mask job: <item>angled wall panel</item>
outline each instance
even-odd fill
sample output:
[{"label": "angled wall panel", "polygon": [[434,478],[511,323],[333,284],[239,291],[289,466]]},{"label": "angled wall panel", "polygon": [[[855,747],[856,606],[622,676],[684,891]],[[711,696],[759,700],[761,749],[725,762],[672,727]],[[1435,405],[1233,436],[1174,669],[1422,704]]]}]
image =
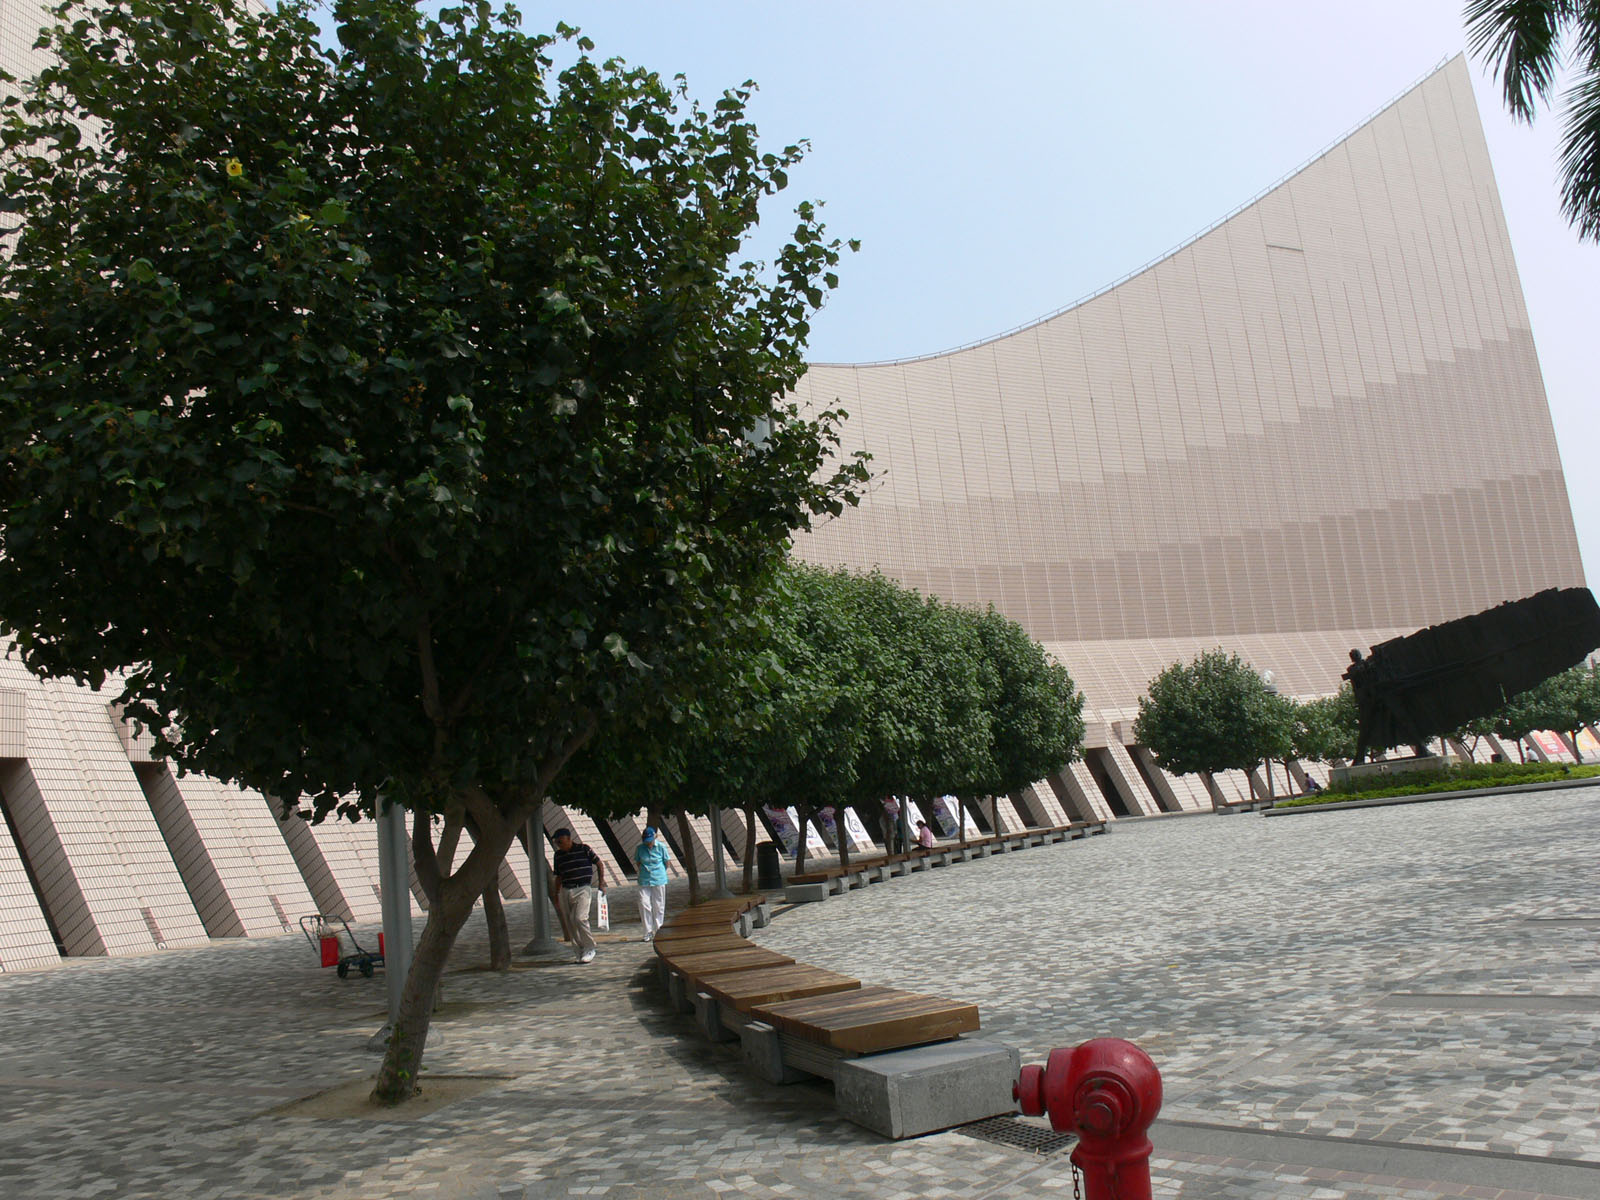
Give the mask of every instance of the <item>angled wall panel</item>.
[{"label": "angled wall panel", "polygon": [[[357,827],[343,821],[329,820],[315,826],[293,815],[277,825],[313,900],[317,912],[338,916],[352,922],[381,921],[381,894],[377,881],[376,836],[369,822]],[[276,819],[277,802],[263,797],[270,818]],[[358,829],[367,835],[363,842],[351,835]]]},{"label": "angled wall panel", "polygon": [[95,692],[64,681],[34,681],[13,658],[0,658],[0,686],[27,694],[27,756],[0,765],[0,788],[20,840],[69,955],[138,954],[158,948],[203,944],[208,938],[139,785],[106,705]]},{"label": "angled wall panel", "polygon": [[259,795],[192,773],[179,778],[164,764],[156,763],[135,766],[149,803],[210,936],[266,936],[295,930],[297,920],[318,910],[272,813]]},{"label": "angled wall panel", "polygon": [[[39,903],[27,868],[12,837],[6,821],[0,819],[0,971],[13,971],[58,965],[61,956],[51,931],[49,920]],[[4,796],[0,794],[0,804],[4,804]]]}]

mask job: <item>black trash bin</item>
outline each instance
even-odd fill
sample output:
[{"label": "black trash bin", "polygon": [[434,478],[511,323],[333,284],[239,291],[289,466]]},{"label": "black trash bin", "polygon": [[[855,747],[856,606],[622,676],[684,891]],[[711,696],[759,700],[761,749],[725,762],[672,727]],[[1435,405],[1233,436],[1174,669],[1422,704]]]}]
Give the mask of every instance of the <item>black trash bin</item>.
[{"label": "black trash bin", "polygon": [[757,886],[764,891],[781,889],[783,885],[781,866],[780,847],[774,842],[766,841],[759,844],[757,848],[757,871],[758,877]]}]

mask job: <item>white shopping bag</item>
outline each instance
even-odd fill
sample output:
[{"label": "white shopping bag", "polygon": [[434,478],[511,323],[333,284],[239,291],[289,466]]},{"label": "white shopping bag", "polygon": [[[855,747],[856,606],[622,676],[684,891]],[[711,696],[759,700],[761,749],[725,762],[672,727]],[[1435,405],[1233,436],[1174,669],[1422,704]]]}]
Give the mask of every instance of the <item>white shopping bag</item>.
[{"label": "white shopping bag", "polygon": [[591,918],[591,929],[595,931],[608,932],[610,928],[608,900],[604,892],[596,889],[593,894]]}]

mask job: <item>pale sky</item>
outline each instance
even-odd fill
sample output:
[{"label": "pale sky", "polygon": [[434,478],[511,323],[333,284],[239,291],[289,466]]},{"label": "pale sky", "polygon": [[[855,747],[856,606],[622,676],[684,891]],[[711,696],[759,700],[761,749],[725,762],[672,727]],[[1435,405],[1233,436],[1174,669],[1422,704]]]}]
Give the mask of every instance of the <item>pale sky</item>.
[{"label": "pale sky", "polygon": [[[841,270],[842,284],[814,325],[810,359],[835,362],[887,359],[932,352],[988,337],[1056,310],[1155,259],[1317,155],[1447,58],[1466,49],[1461,0],[1344,0],[1338,2],[1124,0],[1120,2],[809,0],[570,0],[559,5],[523,3],[528,28],[575,23],[597,42],[596,52],[687,78],[703,98],[751,77],[761,86],[753,111],[769,147],[808,137],[812,156],[793,176],[789,197],[823,199],[831,232],[864,242]],[[1592,461],[1600,415],[1592,401],[1600,364],[1600,247],[1580,243],[1560,216],[1556,166],[1559,114],[1546,114],[1530,128],[1510,121],[1492,81],[1472,62],[1475,87],[1535,336],[1585,563],[1600,572],[1600,472]]]}]

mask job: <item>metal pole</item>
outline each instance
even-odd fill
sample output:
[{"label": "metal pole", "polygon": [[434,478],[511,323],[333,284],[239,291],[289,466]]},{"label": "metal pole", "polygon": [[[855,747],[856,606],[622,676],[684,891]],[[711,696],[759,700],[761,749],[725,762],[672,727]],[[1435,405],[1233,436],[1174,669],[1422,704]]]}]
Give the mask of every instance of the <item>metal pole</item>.
[{"label": "metal pole", "polygon": [[527,830],[533,924],[533,938],[523,949],[524,956],[536,957],[561,954],[564,947],[551,937],[551,915],[549,893],[548,865],[544,852],[544,803],[541,802],[534,816],[529,820]]},{"label": "metal pole", "polygon": [[388,1004],[388,1020],[382,1030],[369,1041],[369,1048],[385,1051],[389,1035],[398,1017],[405,983],[411,964],[413,947],[406,810],[400,805],[388,803],[380,796],[377,802],[377,831],[385,976]]},{"label": "metal pole", "polygon": [[714,886],[711,894],[713,898],[731,898],[733,894],[728,888],[726,881],[725,849],[722,831],[720,806],[711,805],[709,811],[711,834],[713,842]]}]

